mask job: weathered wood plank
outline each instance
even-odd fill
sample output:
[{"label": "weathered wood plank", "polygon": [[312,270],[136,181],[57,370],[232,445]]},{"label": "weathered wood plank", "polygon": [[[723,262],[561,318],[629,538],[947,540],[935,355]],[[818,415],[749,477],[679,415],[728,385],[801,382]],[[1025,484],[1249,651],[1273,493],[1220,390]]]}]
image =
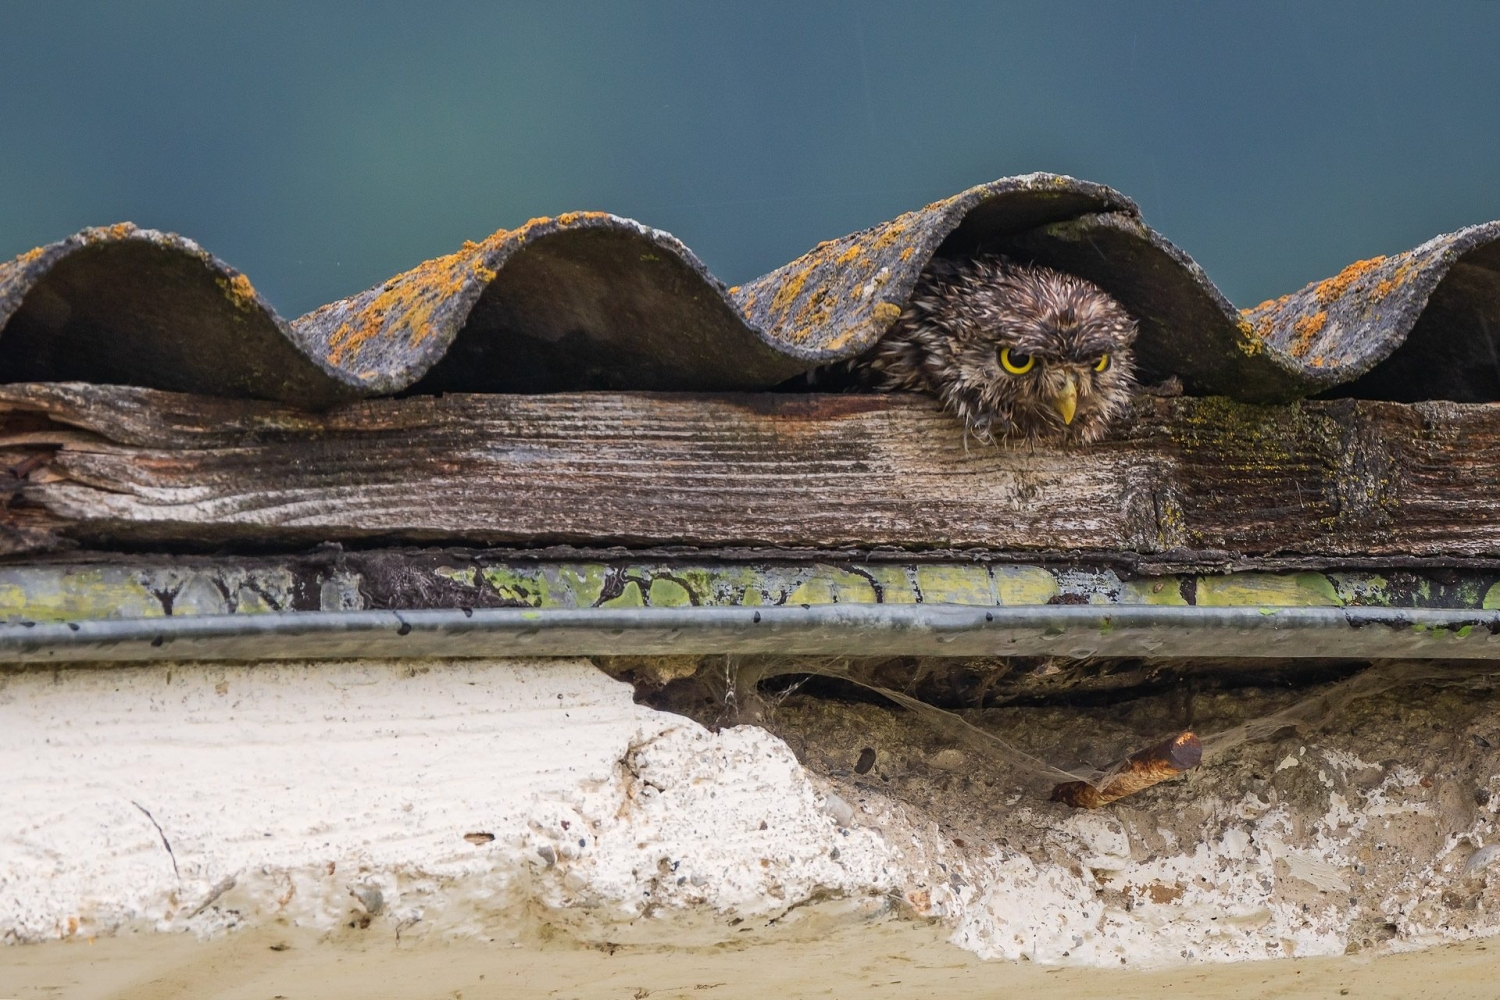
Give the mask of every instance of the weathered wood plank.
[{"label": "weathered wood plank", "polygon": [[317,415],[266,403],[213,399],[122,387],[39,384],[0,386],[0,461],[25,467],[2,523],[15,535],[41,532],[96,543],[301,545],[330,540],[653,546],[888,547],[1022,552],[1211,551],[1266,555],[1493,557],[1500,553],[1500,406],[1341,400],[1261,408],[1214,399],[1140,399],[1132,420],[1099,446],[1029,451],[966,445],[955,423],[925,399],[894,396],[620,394],[464,395],[369,401]]}]

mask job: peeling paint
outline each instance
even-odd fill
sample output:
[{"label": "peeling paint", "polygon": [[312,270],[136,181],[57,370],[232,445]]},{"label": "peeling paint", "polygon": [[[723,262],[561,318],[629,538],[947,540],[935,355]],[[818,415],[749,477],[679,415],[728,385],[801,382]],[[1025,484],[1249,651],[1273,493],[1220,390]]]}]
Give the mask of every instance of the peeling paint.
[{"label": "peeling paint", "polygon": [[178,563],[153,559],[140,566],[43,566],[0,568],[0,621],[51,621],[302,610],[360,610],[365,608],[476,607],[582,608],[868,604],[950,604],[970,606],[1038,606],[1053,603],[1148,606],[1337,607],[1500,609],[1500,571],[1441,572],[1440,579],[1413,571],[1183,574],[1123,578],[1113,569],[977,563],[714,563],[695,560],[614,563],[564,562],[467,563],[419,556],[405,562],[385,555],[366,565],[350,554],[343,559],[351,568],[335,571],[276,559]]}]

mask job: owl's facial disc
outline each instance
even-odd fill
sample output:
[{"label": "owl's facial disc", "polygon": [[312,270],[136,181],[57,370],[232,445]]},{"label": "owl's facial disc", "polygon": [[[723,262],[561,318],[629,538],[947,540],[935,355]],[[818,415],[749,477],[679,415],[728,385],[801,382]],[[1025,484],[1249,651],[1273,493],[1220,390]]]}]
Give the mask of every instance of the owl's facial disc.
[{"label": "owl's facial disc", "polygon": [[1075,375],[1068,373],[1064,385],[1052,399],[1052,406],[1061,417],[1065,425],[1071,425],[1076,411],[1078,398],[1078,383]]}]

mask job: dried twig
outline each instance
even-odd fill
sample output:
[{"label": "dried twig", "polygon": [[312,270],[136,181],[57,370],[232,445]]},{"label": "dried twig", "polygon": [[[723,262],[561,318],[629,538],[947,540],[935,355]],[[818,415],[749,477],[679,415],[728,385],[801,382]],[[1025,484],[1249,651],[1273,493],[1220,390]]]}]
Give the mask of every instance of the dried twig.
[{"label": "dried twig", "polygon": [[1192,731],[1185,731],[1177,736],[1131,755],[1110,771],[1097,783],[1078,781],[1062,783],[1054,787],[1052,800],[1083,808],[1097,808],[1178,775],[1199,765],[1202,758],[1202,743]]}]

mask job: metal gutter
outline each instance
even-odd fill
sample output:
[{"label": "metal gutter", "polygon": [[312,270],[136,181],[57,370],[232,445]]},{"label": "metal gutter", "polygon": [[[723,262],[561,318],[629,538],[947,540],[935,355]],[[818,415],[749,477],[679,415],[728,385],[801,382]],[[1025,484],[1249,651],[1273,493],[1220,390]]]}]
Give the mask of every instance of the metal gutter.
[{"label": "metal gutter", "polygon": [[835,604],[783,607],[565,608],[432,609],[403,611],[327,611],[205,615],[145,619],[20,622],[0,626],[0,664],[115,662],[667,654],[908,655],[1009,655],[1194,657],[1500,659],[1500,611],[1305,607],[1009,606]]}]

